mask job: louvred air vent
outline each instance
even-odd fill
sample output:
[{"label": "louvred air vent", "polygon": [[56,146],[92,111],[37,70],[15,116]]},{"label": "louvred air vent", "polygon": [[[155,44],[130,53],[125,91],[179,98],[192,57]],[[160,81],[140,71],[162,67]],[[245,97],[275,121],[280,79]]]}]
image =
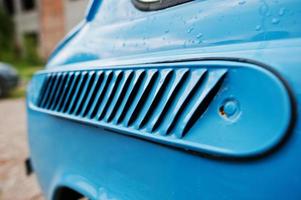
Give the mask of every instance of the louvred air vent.
[{"label": "louvred air vent", "polygon": [[41,108],[90,120],[103,122],[144,131],[150,133],[157,133],[163,135],[168,135],[172,134],[180,138],[189,132],[189,130],[206,109],[210,102],[214,97],[218,90],[226,73],[226,70],[220,69],[215,70],[199,69],[190,69],[186,68],[172,69],[152,69],[118,70],[82,71],[60,72],[52,73],[48,74],[44,82],[37,106]]},{"label": "louvred air vent", "polygon": [[30,110],[44,113],[101,127],[100,131],[116,132],[122,134],[134,136],[160,143],[209,154],[239,157],[252,156],[264,153],[279,144],[286,134],[293,120],[291,99],[285,85],[271,72],[264,68],[253,64],[225,61],[198,61],[200,62],[151,64],[139,66],[115,67],[95,67],[84,70],[71,67],[64,69],[40,72],[34,76],[29,92],[29,106]]}]

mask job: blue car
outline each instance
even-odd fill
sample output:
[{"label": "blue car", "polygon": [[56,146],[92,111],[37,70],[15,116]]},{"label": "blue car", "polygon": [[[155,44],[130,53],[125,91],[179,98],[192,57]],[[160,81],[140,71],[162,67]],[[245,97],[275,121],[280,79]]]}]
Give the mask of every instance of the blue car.
[{"label": "blue car", "polygon": [[301,123],[299,115],[301,110],[301,2],[297,0],[275,1],[245,0],[222,1],[214,0],[93,0],[90,5],[85,19],[69,34],[61,42],[49,58],[46,69],[35,74],[28,88],[27,98],[28,128],[31,161],[46,199],[53,200],[85,198],[89,199],[140,200],[225,199],[234,200],[301,199]]}]

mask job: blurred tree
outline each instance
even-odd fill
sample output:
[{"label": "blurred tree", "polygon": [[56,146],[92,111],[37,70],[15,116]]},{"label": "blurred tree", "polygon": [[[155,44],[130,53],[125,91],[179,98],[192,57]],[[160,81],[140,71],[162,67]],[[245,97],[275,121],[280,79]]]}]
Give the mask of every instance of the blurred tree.
[{"label": "blurred tree", "polygon": [[24,35],[23,40],[25,53],[23,57],[26,62],[34,65],[38,65],[42,63],[42,62],[39,56],[37,51],[38,47],[38,37],[36,33],[28,33]]},{"label": "blurred tree", "polygon": [[0,60],[5,61],[13,61],[15,57],[14,52],[14,25],[12,20],[10,16],[6,14],[1,6],[0,7]]}]

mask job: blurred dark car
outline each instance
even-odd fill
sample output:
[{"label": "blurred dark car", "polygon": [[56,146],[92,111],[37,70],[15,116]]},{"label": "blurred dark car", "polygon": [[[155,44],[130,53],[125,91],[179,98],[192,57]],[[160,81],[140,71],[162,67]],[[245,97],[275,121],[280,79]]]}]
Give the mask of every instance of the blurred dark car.
[{"label": "blurred dark car", "polygon": [[9,64],[0,62],[0,98],[6,96],[10,90],[11,90],[17,86],[19,81],[19,77],[16,70],[10,65]]}]

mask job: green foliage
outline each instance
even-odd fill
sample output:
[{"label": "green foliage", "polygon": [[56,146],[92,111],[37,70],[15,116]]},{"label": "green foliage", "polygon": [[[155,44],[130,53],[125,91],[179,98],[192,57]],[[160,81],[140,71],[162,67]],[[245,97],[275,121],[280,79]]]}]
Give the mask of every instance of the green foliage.
[{"label": "green foliage", "polygon": [[5,13],[1,7],[0,8],[0,60],[9,61],[13,60],[15,56],[14,55],[14,25],[12,19]]},{"label": "green foliage", "polygon": [[32,33],[33,34],[25,34],[23,39],[24,47],[25,52],[24,57],[23,59],[28,63],[32,64],[33,65],[40,65],[42,62],[39,56],[37,51],[38,45],[38,41],[37,35]]},{"label": "green foliage", "polygon": [[14,24],[12,18],[4,12],[0,5],[0,61],[9,63],[13,65],[17,70],[21,78],[21,84],[14,90],[9,94],[8,98],[15,98],[24,97],[27,84],[35,72],[42,69],[43,62],[38,55],[37,49],[38,43],[36,34],[32,33],[25,34],[23,40],[23,48],[24,51],[21,57],[17,52],[14,33]]},{"label": "green foliage", "polygon": [[12,18],[4,12],[3,7],[2,9],[0,5],[0,61],[14,64],[17,63],[24,63],[24,65],[39,65],[43,64],[42,60],[40,58],[37,51],[38,44],[37,35],[34,33],[26,33],[23,37],[23,52],[21,55],[17,48],[15,40],[14,28],[14,24]]}]

